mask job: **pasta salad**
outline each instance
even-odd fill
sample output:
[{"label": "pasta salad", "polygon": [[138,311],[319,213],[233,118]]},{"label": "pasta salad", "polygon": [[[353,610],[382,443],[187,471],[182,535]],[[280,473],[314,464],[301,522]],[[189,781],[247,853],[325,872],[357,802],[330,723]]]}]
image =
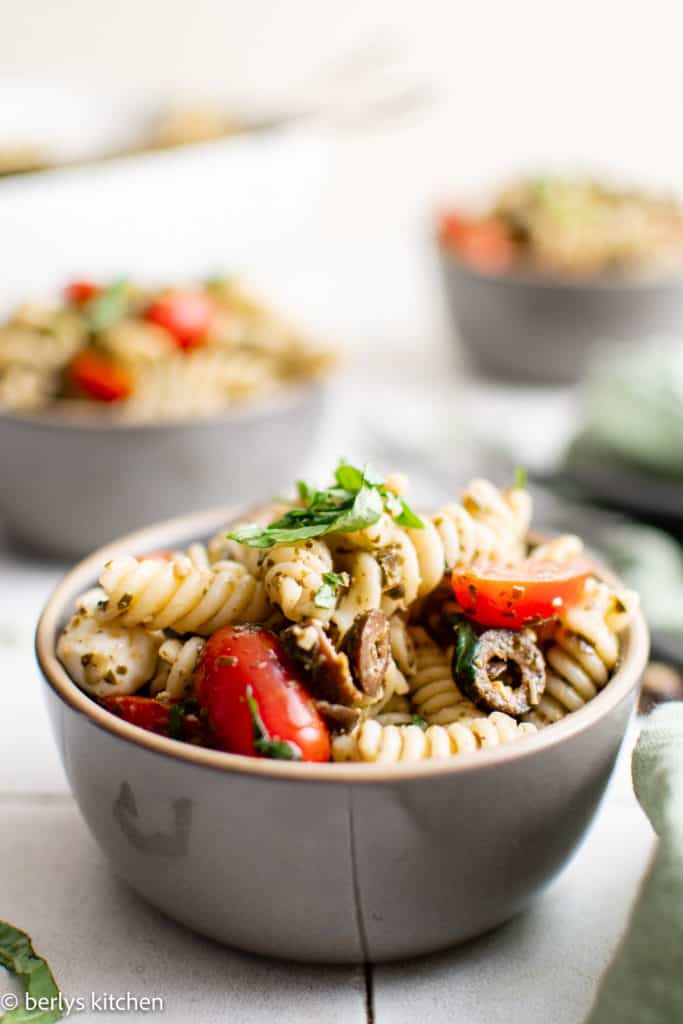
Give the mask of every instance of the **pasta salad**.
[{"label": "pasta salad", "polygon": [[67,285],[60,306],[23,303],[0,327],[0,411],[29,412],[52,411],[73,416],[91,413],[127,422],[166,421],[213,415],[325,374],[334,361],[333,352],[315,345],[230,278],[215,278],[196,285],[147,290],[126,279],[106,284],[77,279]]},{"label": "pasta salad", "polygon": [[82,595],[56,646],[58,657],[77,684],[112,713],[143,728],[182,741],[254,757],[311,761],[400,762],[449,757],[513,742],[548,727],[582,707],[607,684],[620,659],[620,635],[637,607],[637,596],[599,579],[577,536],[560,536],[539,544],[530,543],[531,499],[521,479],[502,491],[484,479],[472,480],[458,500],[420,517],[405,503],[406,480],[398,474],[385,479],[342,461],[329,487],[318,489],[299,482],[297,499],[261,507],[246,522],[229,525],[206,543],[192,543],[187,550],[116,556],[103,567],[98,586]]},{"label": "pasta salad", "polygon": [[683,264],[683,210],[674,201],[640,192],[617,189],[595,181],[556,177],[520,181],[501,192],[488,211],[479,217],[456,210],[446,212],[439,222],[439,240],[443,247],[477,270],[494,274],[517,270],[527,270],[553,277],[591,277],[609,272],[643,268],[680,269]]}]

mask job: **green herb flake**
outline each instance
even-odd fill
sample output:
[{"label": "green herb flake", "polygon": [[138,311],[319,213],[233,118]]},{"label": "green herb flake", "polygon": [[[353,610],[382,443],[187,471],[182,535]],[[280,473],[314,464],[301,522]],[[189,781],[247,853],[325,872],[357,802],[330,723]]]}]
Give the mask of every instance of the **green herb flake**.
[{"label": "green herb flake", "polygon": [[33,1024],[52,1024],[62,1018],[61,1005],[62,1001],[60,992],[47,962],[34,951],[29,935],[6,922],[0,921],[0,965],[15,975],[22,983],[27,996],[37,1003],[36,1011],[28,1010],[21,1004],[5,1013],[1,1019],[3,1024],[22,1024],[29,1021]]},{"label": "green herb flake", "polygon": [[[401,499],[386,489],[382,480],[368,468],[362,470],[342,460],[335,471],[333,486],[323,490],[317,490],[300,481],[297,485],[299,498],[305,507],[291,509],[279,519],[265,527],[249,523],[228,534],[228,538],[255,548],[270,547],[277,544],[293,543],[335,532],[354,532],[372,525],[378,521],[385,510],[403,527],[423,528],[424,524]],[[329,599],[325,591],[322,600]]]},{"label": "green herb flake", "polygon": [[428,728],[428,724],[425,719],[418,714],[412,714],[411,724],[418,727],[424,731]]},{"label": "green herb flake", "polygon": [[327,572],[322,574],[323,583],[316,594],[314,603],[316,607],[328,609],[334,606],[338,588],[347,588],[351,582],[348,573],[343,573]]},{"label": "green herb flake", "polygon": [[86,310],[88,324],[90,331],[96,334],[106,331],[122,319],[127,311],[129,283],[127,279],[121,279],[106,288],[87,303]]},{"label": "green herb flake", "polygon": [[259,706],[251,686],[246,686],[245,697],[252,720],[253,740],[255,750],[269,759],[298,761],[302,760],[302,753],[300,749],[294,742],[284,741],[271,737],[262,719]]}]

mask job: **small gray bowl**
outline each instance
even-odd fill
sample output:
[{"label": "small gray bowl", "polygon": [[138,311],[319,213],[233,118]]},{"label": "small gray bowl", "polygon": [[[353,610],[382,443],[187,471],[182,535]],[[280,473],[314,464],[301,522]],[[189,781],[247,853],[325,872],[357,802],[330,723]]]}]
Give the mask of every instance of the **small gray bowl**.
[{"label": "small gray bowl", "polygon": [[54,733],[72,789],[85,819],[116,873],[166,915],[215,940],[256,953],[301,961],[348,963],[391,960],[429,953],[484,933],[523,910],[565,865],[588,828],[608,782],[631,713],[648,653],[648,631],[639,613],[625,635],[622,663],[606,688],[585,707],[539,733],[507,746],[442,760],[399,765],[315,764],[269,761],[198,748],[146,732],[110,714],[77,688],[55,656],[56,640],[77,596],[94,583],[105,561],[118,554],[180,547],[211,534],[240,513],[226,508],[178,519],[135,533],[91,555],[64,578],[49,601],[38,626],[36,643]]},{"label": "small gray bowl", "polygon": [[288,486],[303,466],[319,430],[325,407],[325,385],[313,383],[241,410],[207,418],[137,425],[115,424],[104,419],[72,420],[65,418],[0,414],[0,518],[12,538],[24,547],[59,557],[77,558],[121,534],[167,515],[179,515],[195,509],[261,496],[267,486],[273,493]]},{"label": "small gray bowl", "polygon": [[651,334],[680,332],[683,327],[683,277],[616,277],[558,281],[538,276],[515,274],[485,274],[466,265],[454,254],[439,246],[440,269],[455,329],[476,370],[490,377],[523,383],[552,384],[571,384],[581,379],[588,360],[600,339],[607,338],[611,341],[636,342]]}]

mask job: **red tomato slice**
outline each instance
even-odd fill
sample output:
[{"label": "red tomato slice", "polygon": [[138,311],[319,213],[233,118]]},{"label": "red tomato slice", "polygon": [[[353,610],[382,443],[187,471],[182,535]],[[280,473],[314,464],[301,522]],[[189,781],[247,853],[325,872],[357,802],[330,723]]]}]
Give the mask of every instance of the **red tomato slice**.
[{"label": "red tomato slice", "polygon": [[488,628],[519,629],[556,616],[563,609],[577,603],[581,596],[586,579],[592,574],[592,566],[582,558],[563,564],[528,560],[513,568],[498,567],[454,569],[452,576],[452,586],[457,601],[466,616]]},{"label": "red tomato slice", "polygon": [[89,280],[81,279],[72,281],[65,287],[64,292],[66,300],[72,304],[80,306],[83,305],[100,293],[101,289],[100,286]]},{"label": "red tomato slice", "polygon": [[[113,696],[104,698],[100,701],[105,708],[131,724],[163,736],[170,737],[171,733],[170,723],[173,705],[160,702],[153,698],[133,696]],[[186,741],[200,742],[208,746],[208,734],[205,727],[196,715],[182,715],[179,720],[181,734],[180,738]]]},{"label": "red tomato slice", "polygon": [[474,268],[485,273],[499,273],[505,271],[514,263],[516,252],[515,247],[503,224],[494,218],[466,218],[458,214],[445,214],[441,220],[439,236],[443,245],[454,250],[462,260]]},{"label": "red tomato slice", "polygon": [[75,356],[69,367],[69,375],[76,388],[90,397],[100,401],[110,402],[127,398],[132,393],[132,381],[126,370],[98,352],[92,351],[83,351]]},{"label": "red tomato slice", "polygon": [[[279,757],[277,746],[294,744],[289,750],[297,760],[324,762],[330,759],[329,732],[306,690],[299,670],[289,658],[281,641],[270,631],[257,627],[228,627],[217,631],[207,642],[196,671],[195,682],[197,700],[206,710],[219,748],[230,752],[258,757]],[[270,744],[269,748],[255,746],[255,709]]]},{"label": "red tomato slice", "polygon": [[164,328],[171,333],[179,346],[186,349],[202,344],[211,324],[213,313],[213,306],[208,296],[199,291],[174,291],[161,296],[152,302],[145,312],[146,319]]}]

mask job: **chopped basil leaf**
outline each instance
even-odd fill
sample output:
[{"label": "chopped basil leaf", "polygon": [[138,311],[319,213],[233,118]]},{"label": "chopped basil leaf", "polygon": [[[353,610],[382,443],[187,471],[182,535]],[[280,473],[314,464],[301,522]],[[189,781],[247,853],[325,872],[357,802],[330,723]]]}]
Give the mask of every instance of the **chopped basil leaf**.
[{"label": "chopped basil leaf", "polygon": [[297,485],[299,498],[305,507],[289,510],[279,519],[265,527],[249,524],[238,528],[229,534],[229,538],[249,546],[258,548],[295,542],[334,532],[351,532],[363,529],[377,522],[385,510],[402,526],[421,529],[424,524],[401,499],[385,488],[382,481],[367,469],[363,471],[342,461],[335,472],[335,486],[318,491],[300,481]]},{"label": "chopped basil leaf", "polygon": [[409,528],[418,529],[424,529],[424,524],[420,518],[412,511],[403,499],[399,499],[401,507],[400,514],[393,516],[398,525]]},{"label": "chopped basil leaf", "polygon": [[517,467],[514,472],[514,487],[518,489],[525,489],[527,485],[527,471],[522,467]]},{"label": "chopped basil leaf", "polygon": [[199,707],[197,701],[192,698],[188,698],[187,700],[171,705],[169,709],[168,725],[170,738],[178,740],[184,739],[183,720],[188,715],[197,714]]},{"label": "chopped basil leaf", "polygon": [[0,965],[15,975],[23,984],[26,995],[36,1002],[38,1007],[35,1011],[29,1010],[21,1002],[16,1008],[8,1010],[2,1017],[2,1024],[10,1024],[30,1021],[34,1024],[52,1024],[62,1018],[60,991],[46,961],[35,953],[30,937],[24,932],[6,922],[0,921]]},{"label": "chopped basil leaf", "polygon": [[127,279],[121,279],[106,288],[92,299],[87,305],[87,312],[88,326],[93,333],[99,333],[109,329],[125,315],[128,305],[128,291],[129,285]]},{"label": "chopped basil leaf", "polygon": [[425,719],[418,714],[412,714],[412,724],[422,729],[423,731],[427,729],[428,725]]},{"label": "chopped basil leaf", "polygon": [[255,750],[266,758],[297,761],[302,760],[302,754],[300,749],[294,742],[284,741],[271,737],[262,719],[259,707],[251,686],[247,686],[245,696],[252,720],[253,740]]},{"label": "chopped basil leaf", "polygon": [[338,574],[334,572],[327,572],[322,575],[323,583],[316,594],[314,603],[317,607],[328,609],[334,606],[337,590],[340,587],[345,588],[349,586],[350,580],[347,573]]}]

